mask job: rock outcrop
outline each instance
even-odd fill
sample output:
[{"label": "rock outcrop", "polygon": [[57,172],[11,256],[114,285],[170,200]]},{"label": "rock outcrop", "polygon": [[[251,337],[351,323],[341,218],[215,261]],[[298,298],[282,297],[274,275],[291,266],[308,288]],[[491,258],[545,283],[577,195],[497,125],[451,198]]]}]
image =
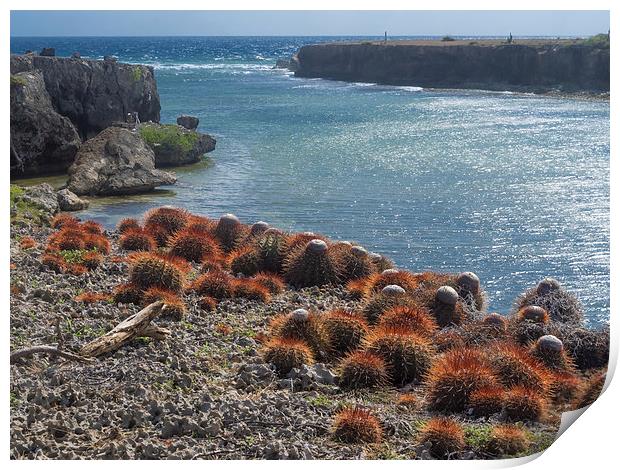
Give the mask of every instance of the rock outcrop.
[{"label": "rock outcrop", "polygon": [[61,211],[76,211],[83,210],[89,207],[89,203],[87,200],[79,198],[76,194],[72,192],[65,188],[58,191],[57,196],[58,206]]},{"label": "rock outcrop", "polygon": [[159,186],[176,183],[176,178],[173,174],[155,169],[155,156],[152,150],[136,132],[119,127],[109,127],[93,138],[85,142],[78,151],[76,160],[69,170],[68,189],[78,195],[119,195],[139,193],[149,191]]},{"label": "rock outcrop", "polygon": [[294,75],[301,77],[319,78],[387,84],[442,88],[470,88],[542,92],[556,90],[567,92],[590,91],[609,92],[610,68],[609,49],[597,47],[574,41],[520,41],[519,43],[503,44],[497,41],[456,41],[452,42],[430,41],[407,41],[348,43],[330,43],[302,46],[296,55],[300,66]]},{"label": "rock outcrop", "polygon": [[160,118],[160,103],[153,68],[149,66],[125,64],[110,60],[87,60],[79,58],[66,58],[26,55],[22,56],[11,56],[11,73],[40,71],[55,110],[60,114],[69,118],[83,139],[92,137],[111,125],[115,121],[124,121],[128,113],[137,112],[141,121],[151,121],[158,122]]},{"label": "rock outcrop", "polygon": [[159,121],[160,106],[159,97],[152,67],[118,63],[114,60],[85,60],[78,57],[66,58],[29,54],[10,56],[11,80],[11,175],[16,177],[63,171],[72,163],[81,141],[93,137],[116,121],[125,121],[127,114],[137,112],[142,121]]},{"label": "rock outcrop", "polygon": [[199,124],[199,120],[197,117],[185,115],[180,115],[182,116],[177,117],[177,124],[187,129],[192,130],[196,130]]},{"label": "rock outcrop", "polygon": [[46,89],[42,74],[38,71],[28,71],[11,75],[10,98],[10,126],[11,130],[10,153],[10,168],[11,174],[25,175],[65,171],[71,164],[81,143],[78,133],[69,119],[57,113],[52,105],[51,99]]},{"label": "rock outcrop", "polygon": [[155,167],[163,167],[180,166],[199,162],[205,153],[210,152],[215,148],[216,141],[210,135],[187,129],[183,126],[170,124],[142,123],[139,128],[140,134],[155,153]]}]

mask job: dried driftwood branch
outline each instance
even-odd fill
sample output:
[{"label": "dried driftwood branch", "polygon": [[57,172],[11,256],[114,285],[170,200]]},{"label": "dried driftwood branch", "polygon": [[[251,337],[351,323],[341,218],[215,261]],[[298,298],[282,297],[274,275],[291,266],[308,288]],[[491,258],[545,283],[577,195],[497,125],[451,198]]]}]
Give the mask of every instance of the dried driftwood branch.
[{"label": "dried driftwood branch", "polygon": [[161,327],[150,324],[141,332],[139,336],[145,337],[149,337],[158,340],[164,340],[171,334],[171,330]]},{"label": "dried driftwood branch", "polygon": [[61,357],[66,359],[84,362],[91,362],[93,359],[65,351],[62,351],[55,347],[42,345],[18,350],[10,354],[10,363],[13,364],[19,359],[29,357],[35,354],[41,353]]},{"label": "dried driftwood branch", "polygon": [[80,354],[87,357],[95,357],[117,349],[138,336],[144,336],[145,330],[160,337],[166,337],[165,329],[161,329],[157,328],[149,330],[150,322],[165,310],[165,306],[162,300],[149,305],[139,312],[129,317],[119,324],[113,329],[104,335],[94,340],[87,344],[81,349]]}]

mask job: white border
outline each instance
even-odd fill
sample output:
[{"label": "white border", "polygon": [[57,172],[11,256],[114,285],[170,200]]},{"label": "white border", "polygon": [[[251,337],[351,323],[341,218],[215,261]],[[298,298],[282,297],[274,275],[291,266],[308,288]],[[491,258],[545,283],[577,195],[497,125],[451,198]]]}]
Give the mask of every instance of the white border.
[{"label": "white border", "polygon": [[[5,58],[9,56],[10,9],[23,10],[31,9],[40,10],[58,9],[73,10],[259,10],[377,10],[431,10],[611,10],[611,30],[620,32],[617,2],[599,0],[575,1],[522,0],[518,2],[505,2],[472,0],[466,3],[457,1],[423,2],[384,0],[378,4],[365,0],[298,0],[294,1],[266,0],[259,2],[229,0],[225,2],[186,0],[181,4],[160,0],[141,1],[111,0],[89,4],[76,0],[58,0],[53,2],[38,0],[4,0],[1,21],[4,38],[1,46]],[[529,468],[609,468],[617,464],[618,430],[620,387],[615,379],[608,389],[547,451],[535,459],[528,458],[517,461],[395,462],[381,462],[382,466],[423,466],[427,468],[445,468],[450,466],[462,468],[498,468],[512,466],[530,461]],[[9,255],[9,218],[8,203],[2,204],[3,239],[2,282],[5,310],[2,317],[5,335],[3,343],[3,376],[6,380],[2,393],[2,413],[5,425],[3,432],[7,460],[9,448],[9,388],[8,383],[9,329]],[[618,268],[616,253],[618,228],[616,204],[618,197],[618,172],[616,141],[618,117],[616,107],[611,105],[611,140],[612,144],[611,173],[611,312],[615,312],[619,297],[615,290]],[[94,462],[87,465],[102,467],[131,465],[141,467],[170,465],[217,466],[275,466],[282,468],[290,466],[290,462],[179,462],[116,462]],[[9,126],[9,88],[4,85],[2,95],[2,128],[6,162],[8,158]],[[370,468],[378,462],[337,462],[333,461],[313,462],[294,462],[295,467],[337,466],[354,465],[359,468]],[[50,468],[62,468],[85,465],[83,462],[14,462],[10,465],[23,467],[46,466]],[[617,322],[612,315],[612,354],[610,360],[610,375],[616,364],[618,348]],[[618,76],[618,63],[615,51],[620,45],[612,33],[611,84]],[[6,166],[2,174],[2,186],[5,192],[4,200],[8,201],[9,175]],[[8,70],[7,59],[2,66]]]}]

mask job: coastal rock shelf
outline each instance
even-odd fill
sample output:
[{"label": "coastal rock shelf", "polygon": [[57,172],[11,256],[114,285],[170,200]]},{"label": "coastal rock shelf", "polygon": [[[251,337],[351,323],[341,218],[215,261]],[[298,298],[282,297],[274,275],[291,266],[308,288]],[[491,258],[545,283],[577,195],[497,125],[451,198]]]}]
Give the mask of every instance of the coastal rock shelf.
[{"label": "coastal rock shelf", "polygon": [[[214,219],[166,206],[149,210],[141,219],[123,219],[115,231],[106,231],[96,222],[79,220],[64,212],[55,216],[50,227],[18,216],[11,226],[11,346],[11,458],[179,458],[354,459],[359,458],[462,459],[522,456],[545,450],[554,440],[563,411],[584,407],[596,399],[604,384],[610,331],[584,329],[581,303],[555,280],[548,278],[527,289],[503,315],[487,312],[484,286],[474,273],[411,272],[395,268],[390,260],[356,245],[311,232],[288,233],[261,222],[246,225],[231,213]],[[100,355],[91,352],[130,321],[146,319],[137,333],[113,343],[115,351]],[[41,361],[33,368],[32,355],[63,351],[70,362]]]},{"label": "coastal rock shelf", "polygon": [[309,45],[301,47],[296,55],[298,66],[295,75],[299,77],[318,78],[386,84],[441,88],[460,88],[543,92],[555,90],[566,92],[592,91],[609,92],[610,62],[609,48],[601,48],[567,40],[519,40],[509,45],[498,41],[481,40],[477,41],[430,41],[346,42]]}]

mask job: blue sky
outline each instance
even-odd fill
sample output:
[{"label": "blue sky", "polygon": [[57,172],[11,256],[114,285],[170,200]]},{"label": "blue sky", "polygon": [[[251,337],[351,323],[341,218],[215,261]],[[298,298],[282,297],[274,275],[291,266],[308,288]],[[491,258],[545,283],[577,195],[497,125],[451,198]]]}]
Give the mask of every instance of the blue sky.
[{"label": "blue sky", "polygon": [[510,31],[515,36],[538,35],[561,36],[586,36],[608,31],[609,25],[609,11],[604,11],[11,11],[11,36],[170,36],[181,35],[200,36],[237,35],[298,35],[302,36],[323,35],[382,35],[386,29],[390,35],[507,35]]}]

